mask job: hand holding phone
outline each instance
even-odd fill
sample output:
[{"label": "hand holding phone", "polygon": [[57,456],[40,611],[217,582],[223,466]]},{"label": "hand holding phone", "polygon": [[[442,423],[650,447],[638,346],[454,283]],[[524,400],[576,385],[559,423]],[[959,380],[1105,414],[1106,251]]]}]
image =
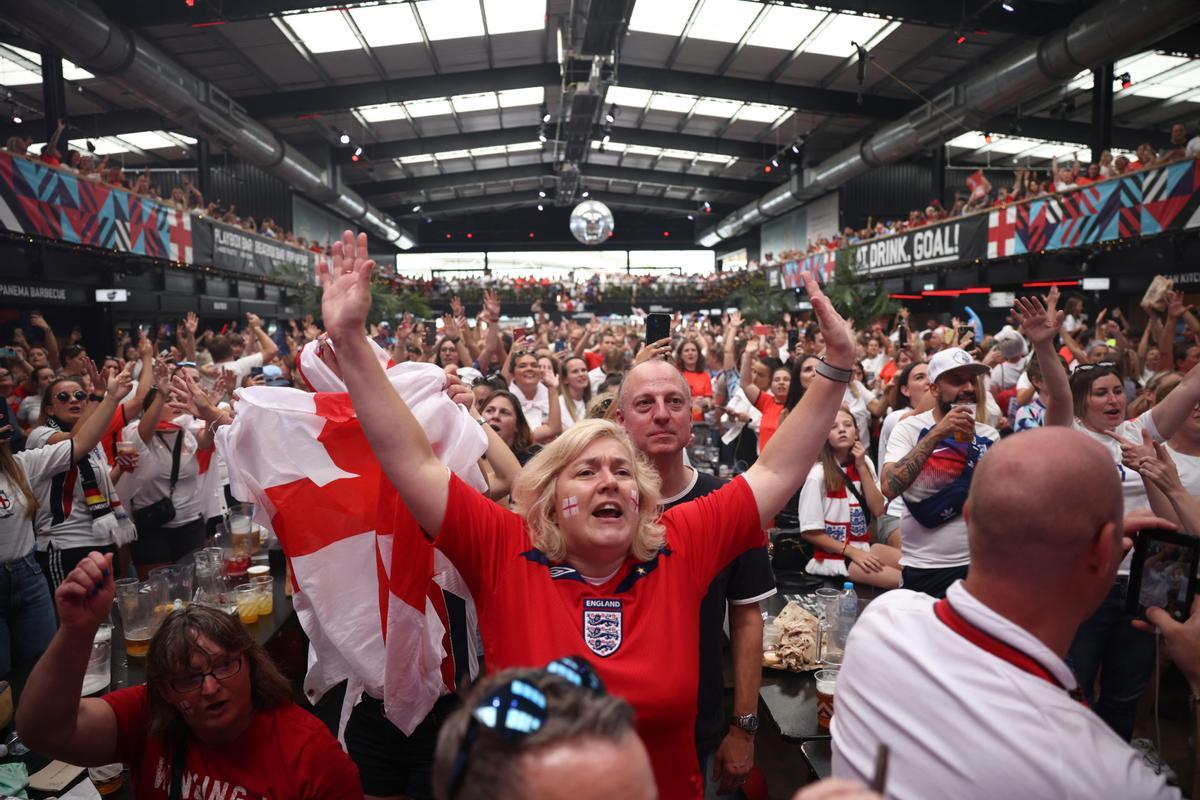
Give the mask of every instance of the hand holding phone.
[{"label": "hand holding phone", "polygon": [[669,338],[671,335],[672,318],[670,314],[657,312],[646,315],[646,325],[645,340],[647,344],[651,344],[660,340]]},{"label": "hand holding phone", "polygon": [[1197,569],[1200,564],[1200,539],[1185,533],[1159,529],[1143,529],[1135,533],[1134,550],[1126,602],[1127,610],[1141,619],[1145,618],[1147,608],[1160,607],[1175,621],[1182,622],[1188,619],[1196,591]]},{"label": "hand holding phone", "polygon": [[753,334],[756,336],[771,336],[774,332],[773,326],[766,324],[756,324],[753,328]]}]

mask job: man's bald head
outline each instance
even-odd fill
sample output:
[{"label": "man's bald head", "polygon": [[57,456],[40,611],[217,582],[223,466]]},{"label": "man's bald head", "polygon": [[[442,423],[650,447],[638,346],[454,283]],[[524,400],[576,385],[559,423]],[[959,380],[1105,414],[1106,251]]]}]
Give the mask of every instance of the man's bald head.
[{"label": "man's bald head", "polygon": [[625,376],[618,390],[617,404],[619,409],[624,410],[629,399],[645,384],[666,379],[675,382],[683,391],[686,399],[690,405],[691,398],[690,387],[680,371],[671,364],[661,359],[655,358],[634,366]]},{"label": "man's bald head", "polygon": [[1046,581],[1073,577],[1086,559],[1098,533],[1109,523],[1116,527],[1112,537],[1113,557],[1119,561],[1120,534],[1123,510],[1121,487],[1110,452],[1086,435],[1068,428],[1049,427],[1010,436],[991,448],[975,470],[966,508],[972,571],[1010,582],[1025,582],[1046,587]]}]

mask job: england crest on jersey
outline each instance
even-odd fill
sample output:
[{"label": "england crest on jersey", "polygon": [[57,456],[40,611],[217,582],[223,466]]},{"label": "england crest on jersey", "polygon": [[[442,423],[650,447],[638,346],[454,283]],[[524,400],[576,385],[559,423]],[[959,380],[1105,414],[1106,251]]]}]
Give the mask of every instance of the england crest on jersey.
[{"label": "england crest on jersey", "polygon": [[585,642],[591,651],[601,657],[608,657],[617,651],[622,641],[622,601],[617,599],[584,598],[583,622]]}]

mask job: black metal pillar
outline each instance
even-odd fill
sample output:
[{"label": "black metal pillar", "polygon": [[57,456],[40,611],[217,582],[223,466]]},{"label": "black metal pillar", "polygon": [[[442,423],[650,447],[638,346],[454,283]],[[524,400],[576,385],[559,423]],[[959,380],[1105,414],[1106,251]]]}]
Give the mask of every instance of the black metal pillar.
[{"label": "black metal pillar", "polygon": [[940,202],[944,204],[946,161],[946,146],[938,145],[931,150],[931,196]]},{"label": "black metal pillar", "polygon": [[[44,51],[41,55],[45,137],[45,141],[49,142],[57,129],[59,120],[66,121],[65,87],[63,82],[62,63],[61,58]],[[66,141],[59,141],[58,148],[60,155],[66,155]]]},{"label": "black metal pillar", "polygon": [[211,202],[217,198],[209,198],[211,184],[210,163],[210,148],[207,139],[198,139],[196,146],[197,164],[197,175],[196,186],[204,197],[206,202]]},{"label": "black metal pillar", "polygon": [[1111,61],[1093,70],[1093,80],[1091,112],[1091,137],[1089,142],[1092,163],[1099,163],[1101,154],[1111,146],[1111,134],[1112,128],[1114,67]]}]

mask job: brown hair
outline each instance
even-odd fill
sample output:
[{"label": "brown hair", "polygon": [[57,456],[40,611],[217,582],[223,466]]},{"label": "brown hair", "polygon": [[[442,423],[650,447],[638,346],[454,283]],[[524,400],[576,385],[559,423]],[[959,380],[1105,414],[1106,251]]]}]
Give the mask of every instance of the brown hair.
[{"label": "brown hair", "polygon": [[495,390],[486,397],[481,408],[486,408],[495,398],[499,397],[505,399],[512,405],[516,422],[513,442],[510,449],[515,453],[523,453],[532,449],[534,444],[532,434],[520,402],[514,394],[506,390]]},{"label": "brown hair", "polygon": [[521,755],[541,748],[579,740],[603,740],[619,742],[633,733],[634,712],[630,705],[620,698],[583,689],[563,678],[539,669],[507,669],[486,678],[474,687],[460,708],[446,719],[439,734],[433,769],[433,792],[436,800],[449,800],[452,773],[476,706],[486,697],[513,680],[521,680],[543,693],[546,701],[546,721],[539,729],[510,743],[484,729],[468,745],[470,751],[453,800],[513,800],[526,796],[520,771]]},{"label": "brown hair", "polygon": [[207,348],[214,363],[220,363],[229,360],[232,354],[232,342],[229,336],[222,335],[216,335],[211,337],[207,343]]},{"label": "brown hair", "polygon": [[191,671],[191,659],[194,654],[204,652],[195,641],[200,634],[230,655],[245,656],[250,675],[252,705],[257,711],[268,710],[290,701],[291,689],[289,682],[274,663],[264,648],[252,639],[237,617],[215,609],[193,604],[185,608],[174,611],[165,619],[151,640],[146,662],[148,693],[147,736],[165,740],[183,732],[185,724],[175,707],[162,698],[157,689],[182,671]]},{"label": "brown hair", "polygon": [[50,415],[49,410],[53,397],[56,392],[56,387],[63,383],[70,382],[76,383],[82,389],[84,386],[83,377],[75,375],[64,375],[54,380],[44,391],[42,397],[39,416],[37,422],[38,426],[45,425],[46,421]]}]

